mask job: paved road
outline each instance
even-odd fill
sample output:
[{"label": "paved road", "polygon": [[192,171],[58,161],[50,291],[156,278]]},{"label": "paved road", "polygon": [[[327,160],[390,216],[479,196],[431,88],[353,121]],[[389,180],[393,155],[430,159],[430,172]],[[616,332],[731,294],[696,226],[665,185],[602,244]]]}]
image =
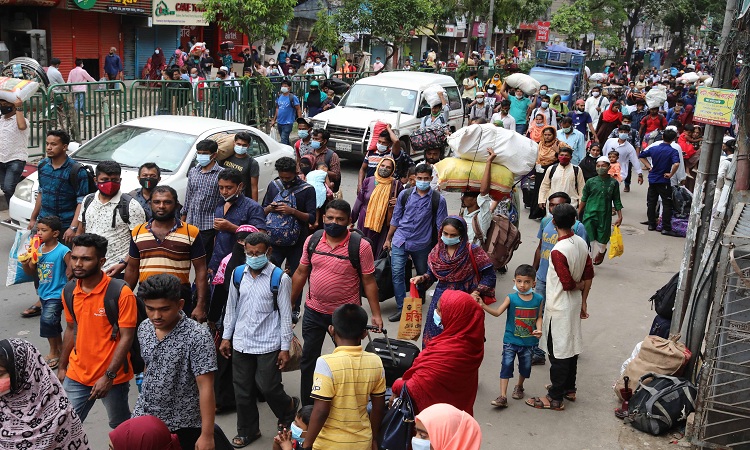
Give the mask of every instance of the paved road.
[{"label": "paved road", "polygon": [[[579,361],[578,402],[566,404],[566,410],[562,412],[536,410],[524,405],[522,401],[510,400],[510,407],[504,410],[494,410],[489,403],[499,394],[498,380],[505,317],[486,316],[486,352],[480,375],[480,386],[474,410],[483,432],[484,448],[515,448],[535,446],[554,446],[560,449],[667,449],[668,438],[652,438],[622,424],[611,412],[617,405],[611,386],[618,375],[621,362],[628,357],[634,345],[648,334],[654,314],[647,299],[679,269],[684,240],[647,231],[639,222],[645,220],[645,186],[635,185],[630,193],[623,194],[624,214],[623,226],[625,253],[620,259],[608,260],[597,268],[589,303],[590,318],[583,323],[584,349]],[[31,283],[4,288],[0,294],[0,304],[4,313],[0,318],[0,338],[23,337],[38,345],[42,351],[47,351],[46,342],[38,337],[39,325],[37,319],[20,319],[19,312],[36,300]],[[99,402],[89,415],[84,425],[94,449],[106,449],[108,428],[105,409]],[[511,268],[523,263],[531,263],[537,243],[538,222],[528,220],[526,213],[521,222],[523,242],[514,257]],[[248,449],[269,449],[275,429],[275,420],[267,406],[260,404],[262,437]],[[540,395],[549,379],[547,366],[534,366],[531,377],[526,384],[527,395]],[[346,201],[354,201],[358,163],[345,161],[342,187]],[[0,231],[0,267],[6,267],[13,234],[3,227]],[[230,438],[235,435],[235,415],[230,414],[218,417],[217,421]],[[512,274],[498,276],[497,287],[498,297],[512,291]],[[288,393],[296,395],[299,389],[299,372],[283,375]],[[459,206],[458,194],[448,193],[449,214],[457,214]],[[394,300],[383,303],[383,314],[386,318],[395,308]],[[386,323],[390,334],[396,336],[397,324]],[[131,408],[135,403],[137,392],[133,384],[131,391]],[[332,352],[332,345],[327,340],[324,352]]]}]

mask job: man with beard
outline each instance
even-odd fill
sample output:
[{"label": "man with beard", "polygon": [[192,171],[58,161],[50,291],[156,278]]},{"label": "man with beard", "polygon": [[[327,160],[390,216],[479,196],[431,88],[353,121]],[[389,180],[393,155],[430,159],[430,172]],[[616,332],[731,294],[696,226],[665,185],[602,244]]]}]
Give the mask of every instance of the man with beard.
[{"label": "man with beard", "polygon": [[442,159],[442,155],[443,151],[441,148],[431,148],[424,151],[424,163],[431,169],[432,173],[432,179],[430,185],[432,189],[439,190],[439,180],[438,176],[437,171],[434,166],[436,164]]},{"label": "man with beard", "polygon": [[[197,305],[203,311],[208,311],[208,291],[206,253],[198,228],[179,220],[175,214],[178,201],[177,192],[169,186],[159,185],[152,190],[151,199],[152,219],[135,227],[132,232],[128,260],[124,279],[133,289],[138,282],[142,282],[151,276],[162,273],[168,273],[176,276],[181,282],[181,298],[188,300],[192,298],[190,284],[191,265],[195,270],[195,280],[197,291]],[[187,301],[183,307],[188,316],[194,305]]]}]

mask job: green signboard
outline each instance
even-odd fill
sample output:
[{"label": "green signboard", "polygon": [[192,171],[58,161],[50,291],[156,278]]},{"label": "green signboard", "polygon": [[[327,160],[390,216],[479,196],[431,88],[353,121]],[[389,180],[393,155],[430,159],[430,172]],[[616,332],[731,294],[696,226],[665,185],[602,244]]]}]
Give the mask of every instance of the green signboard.
[{"label": "green signboard", "polygon": [[74,0],[75,5],[81,9],[88,10],[92,8],[93,8],[96,3],[96,0]]}]

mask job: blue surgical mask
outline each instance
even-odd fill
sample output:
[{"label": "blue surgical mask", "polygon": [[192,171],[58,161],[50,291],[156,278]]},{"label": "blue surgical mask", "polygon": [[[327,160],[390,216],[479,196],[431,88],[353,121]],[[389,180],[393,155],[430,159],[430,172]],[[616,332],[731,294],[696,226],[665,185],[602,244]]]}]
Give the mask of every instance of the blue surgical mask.
[{"label": "blue surgical mask", "polygon": [[421,439],[415,436],[414,436],[411,441],[412,447],[413,450],[430,450],[431,446],[430,442],[429,440]]},{"label": "blue surgical mask", "polygon": [[460,236],[452,237],[446,237],[448,236],[442,234],[441,239],[445,245],[450,246],[456,245],[460,243],[461,239],[461,237]]},{"label": "blue surgical mask", "polygon": [[543,95],[547,94],[547,90],[546,89],[542,89],[539,91],[539,95]]},{"label": "blue surgical mask", "polygon": [[429,189],[430,187],[430,181],[425,181],[417,180],[416,183],[416,188],[421,191],[425,191]]},{"label": "blue surgical mask", "polygon": [[627,140],[629,136],[629,134],[627,133],[619,133],[618,135],[619,139],[623,140]]},{"label": "blue surgical mask", "polygon": [[252,256],[246,255],[246,263],[251,269],[255,270],[259,270],[265,267],[268,263],[268,256],[264,254],[260,256]]},{"label": "blue surgical mask", "polygon": [[517,287],[514,285],[513,287],[514,291],[515,291],[522,295],[531,295],[533,292],[533,287],[526,291],[519,291]]},{"label": "blue surgical mask", "polygon": [[301,437],[304,431],[293,422],[292,422],[290,426],[290,429],[292,437],[301,446],[306,438]]},{"label": "blue surgical mask", "polygon": [[377,151],[381,153],[385,153],[387,151],[388,147],[387,145],[381,144],[378,143],[377,145],[376,143]]},{"label": "blue surgical mask", "polygon": [[314,149],[316,150],[320,148],[322,142],[313,140],[313,141],[310,142],[310,146]]},{"label": "blue surgical mask", "polygon": [[541,108],[545,109],[549,107],[549,102],[541,102]]},{"label": "blue surgical mask", "polygon": [[306,139],[309,135],[309,131],[307,130],[298,130],[298,137],[301,139]]},{"label": "blue surgical mask", "polygon": [[442,322],[441,318],[436,309],[433,312],[433,320],[436,326],[441,327],[442,327]]},{"label": "blue surgical mask", "polygon": [[248,149],[248,147],[239,145],[235,145],[234,148],[234,152],[239,155],[243,155],[247,153]]},{"label": "blue surgical mask", "polygon": [[572,132],[572,127],[565,127],[561,129],[565,132],[564,133],[568,134]]},{"label": "blue surgical mask", "polygon": [[197,163],[203,167],[204,167],[211,163],[211,155],[197,154],[196,157]]}]

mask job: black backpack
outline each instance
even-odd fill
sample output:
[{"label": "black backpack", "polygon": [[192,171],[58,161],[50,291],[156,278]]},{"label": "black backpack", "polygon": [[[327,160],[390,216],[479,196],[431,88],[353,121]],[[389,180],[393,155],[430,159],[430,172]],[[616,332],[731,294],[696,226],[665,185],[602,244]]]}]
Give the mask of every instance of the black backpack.
[{"label": "black backpack", "polygon": [[[697,391],[694,385],[686,379],[651,373],[647,373],[641,377],[637,388],[629,402],[629,414],[625,421],[637,429],[655,435],[659,435],[666,432],[679,422],[686,420],[688,415],[694,411]],[[643,381],[652,378],[646,385]]]},{"label": "black backpack", "polygon": [[372,242],[367,238],[363,236],[359,230],[354,229],[350,232],[350,236],[348,246],[348,256],[337,255],[326,252],[317,251],[316,249],[323,235],[324,230],[318,230],[313,234],[308,242],[307,251],[311,268],[312,266],[312,258],[313,254],[319,254],[333,257],[338,259],[349,260],[351,264],[357,271],[360,276],[362,275],[361,268],[361,264],[359,252],[362,239],[367,240],[372,246]]},{"label": "black backpack", "polygon": [[[578,190],[579,184],[578,182],[579,166],[573,165],[575,182],[575,188],[577,192]],[[559,163],[555,163],[550,167],[548,168],[550,175],[550,181],[551,181],[556,169],[559,165]]]},{"label": "black backpack", "polygon": [[[104,300],[105,313],[109,322],[112,326],[111,340],[116,341],[120,330],[119,323],[119,300],[122,290],[127,284],[122,280],[111,278],[105,293]],[[142,358],[137,333],[138,326],[147,318],[145,305],[142,299],[136,297],[137,314],[136,333],[131,348],[129,352],[134,374],[142,373],[145,368],[145,364]],[[77,280],[71,280],[65,286],[62,293],[63,300],[75,323],[77,322],[74,309],[74,302],[73,293],[77,283]],[[124,366],[124,372],[128,373],[129,367],[126,359]]]},{"label": "black backpack", "polygon": [[652,301],[652,309],[655,309],[656,313],[663,318],[671,320],[675,303],[676,294],[678,287],[679,273],[676,273],[670,280],[651,297],[649,301]]},{"label": "black backpack", "polygon": [[[87,180],[87,195],[97,191],[97,183],[96,185],[94,170],[89,166],[73,161],[71,167],[69,178],[69,184],[72,186],[73,190],[77,192],[78,187],[80,170],[83,169]],[[39,163],[37,168],[38,170],[50,163],[48,159],[44,159]]]},{"label": "black backpack", "polygon": [[[130,225],[129,207],[130,203],[133,198],[131,195],[123,192],[113,214],[111,228],[116,228],[116,217],[118,210],[122,220],[125,224]],[[87,222],[86,215],[87,209],[94,200],[94,195],[89,194],[85,199],[84,198],[82,215],[83,219],[81,223],[85,226]]]}]

